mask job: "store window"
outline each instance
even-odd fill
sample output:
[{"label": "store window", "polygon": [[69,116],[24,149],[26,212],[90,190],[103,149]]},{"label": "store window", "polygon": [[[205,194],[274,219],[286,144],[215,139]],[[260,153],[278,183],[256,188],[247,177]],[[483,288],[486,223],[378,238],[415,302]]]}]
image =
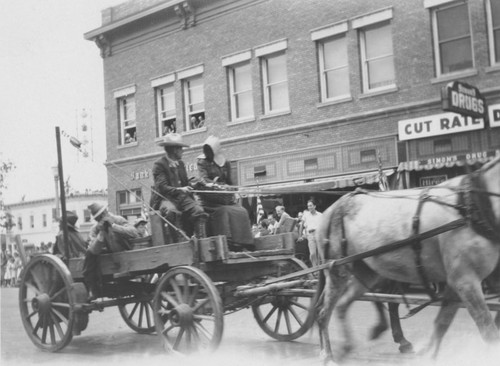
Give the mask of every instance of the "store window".
[{"label": "store window", "polygon": [[17,224],[17,226],[18,230],[22,231],[23,229],[23,222],[22,217],[18,217]]},{"label": "store window", "polygon": [[174,133],[177,131],[176,122],[176,110],[175,93],[174,84],[160,86],[155,89],[157,109],[158,132],[158,136],[163,136],[169,133]]},{"label": "store window", "polygon": [[42,223],[43,227],[47,227],[47,214],[43,214],[42,217]]},{"label": "store window", "polygon": [[490,53],[490,61],[491,65],[496,65],[500,64],[500,0],[486,0],[487,19],[488,29],[488,33]]},{"label": "store window", "polygon": [[469,19],[468,3],[460,1],[431,9],[432,21],[432,28],[434,44],[435,64],[437,76],[440,76],[472,68],[473,62],[471,27]]},{"label": "store window", "polygon": [[359,30],[361,65],[363,85],[363,92],[370,92],[387,89],[395,87],[395,73],[393,47],[390,22],[382,22],[358,29]]},{"label": "store window", "polygon": [[253,96],[250,61],[238,64],[227,66],[230,100],[230,105],[231,121],[235,122],[236,121],[252,119],[254,118],[254,111]]},{"label": "store window", "polygon": [[349,73],[347,49],[347,41],[345,33],[325,40],[318,41],[319,64],[321,97],[321,101],[324,102],[350,97],[350,90]]},{"label": "store window", "polygon": [[35,222],[34,218],[34,215],[30,215],[30,227],[33,228],[34,228],[34,220]]},{"label": "store window", "polygon": [[91,214],[90,210],[86,209],[84,209],[84,216],[83,220],[86,224],[87,223],[91,222]]}]

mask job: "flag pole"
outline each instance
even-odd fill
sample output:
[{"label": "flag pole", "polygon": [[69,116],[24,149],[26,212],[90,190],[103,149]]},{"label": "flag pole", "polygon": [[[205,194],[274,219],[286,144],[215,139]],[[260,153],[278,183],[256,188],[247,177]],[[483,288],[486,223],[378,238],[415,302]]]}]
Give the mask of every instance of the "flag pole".
[{"label": "flag pole", "polygon": [[61,149],[60,132],[59,126],[55,127],[57,149],[58,163],[58,169],[60,192],[61,209],[62,225],[64,245],[64,254],[66,259],[69,260],[69,251],[68,240],[69,242],[68,233],[67,222],[66,207],[65,190],[63,174],[62,156]]}]

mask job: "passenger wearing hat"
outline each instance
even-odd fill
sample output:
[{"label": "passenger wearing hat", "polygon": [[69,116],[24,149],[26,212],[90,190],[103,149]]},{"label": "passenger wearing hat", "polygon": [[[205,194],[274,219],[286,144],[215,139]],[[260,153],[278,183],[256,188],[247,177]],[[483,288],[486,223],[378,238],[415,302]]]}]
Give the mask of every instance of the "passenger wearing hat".
[{"label": "passenger wearing hat", "polygon": [[[70,211],[66,211],[66,215],[68,236],[68,252],[69,258],[75,258],[84,257],[87,249],[87,244],[79,232],[75,225],[79,217],[74,212]],[[66,254],[64,243],[63,223],[61,218],[59,226],[60,230],[56,237],[54,249],[53,254],[59,255],[65,258]]]},{"label": "passenger wearing hat", "polygon": [[189,184],[186,168],[182,160],[183,147],[190,147],[182,142],[182,138],[181,134],[171,133],[164,136],[163,140],[157,144],[165,149],[165,155],[154,163],[152,171],[154,182],[154,189],[152,193],[150,205],[153,210],[159,210],[169,221],[173,221],[168,207],[172,205],[185,216],[194,228],[195,235],[199,238],[206,237],[206,223],[208,216],[205,212],[202,207],[195,199],[191,191],[192,187]]},{"label": "passenger wearing hat", "polygon": [[134,226],[138,233],[139,237],[145,237],[149,236],[147,225],[148,221],[141,217],[140,217],[135,221]]},{"label": "passenger wearing hat", "polygon": [[98,203],[94,203],[88,206],[92,217],[96,222],[89,232],[89,246],[85,256],[83,271],[84,281],[90,294],[90,301],[101,296],[101,275],[99,265],[98,256],[103,252],[118,252],[128,250],[132,248],[129,240],[138,238],[138,233],[135,227],[131,224],[123,217],[110,213],[105,206]]},{"label": "passenger wearing hat", "polygon": [[[231,250],[236,251],[242,249],[254,249],[254,240],[252,232],[250,219],[247,210],[236,203],[235,196],[227,193],[216,194],[212,193],[200,194],[202,204],[206,212],[210,213],[210,229],[212,235],[226,235]],[[230,172],[231,170],[230,163],[222,153],[222,149],[220,139],[214,136],[209,136],[203,144],[203,154],[199,155],[197,163],[200,182],[206,186],[202,189],[229,190],[232,183]]]}]

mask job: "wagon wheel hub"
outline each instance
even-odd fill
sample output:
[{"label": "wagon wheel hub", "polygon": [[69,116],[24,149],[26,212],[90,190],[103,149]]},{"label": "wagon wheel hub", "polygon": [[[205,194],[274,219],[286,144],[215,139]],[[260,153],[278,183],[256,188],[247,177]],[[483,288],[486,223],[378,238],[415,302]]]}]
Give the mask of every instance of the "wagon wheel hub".
[{"label": "wagon wheel hub", "polygon": [[185,304],[180,304],[173,309],[170,314],[170,320],[173,325],[178,326],[184,327],[193,323],[193,310],[189,305]]},{"label": "wagon wheel hub", "polygon": [[290,303],[290,301],[288,297],[284,296],[275,296],[271,302],[273,305],[281,309],[288,308]]},{"label": "wagon wheel hub", "polygon": [[51,307],[51,303],[50,298],[47,293],[44,293],[37,296],[32,299],[32,306],[35,311],[45,314],[49,312]]}]

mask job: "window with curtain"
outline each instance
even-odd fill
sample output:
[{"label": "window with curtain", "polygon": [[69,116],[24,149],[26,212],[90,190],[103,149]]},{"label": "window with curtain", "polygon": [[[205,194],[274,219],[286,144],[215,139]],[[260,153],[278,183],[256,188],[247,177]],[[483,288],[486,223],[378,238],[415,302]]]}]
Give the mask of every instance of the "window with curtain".
[{"label": "window with curtain", "polygon": [[350,96],[350,90],[349,73],[346,36],[344,34],[331,38],[318,41],[319,63],[321,98],[322,102],[334,100]]},{"label": "window with curtain", "polygon": [[261,57],[262,76],[263,84],[264,108],[264,114],[270,114],[282,112],[289,110],[289,102],[288,85],[286,61],[286,53],[279,53],[277,54],[272,54]]}]

